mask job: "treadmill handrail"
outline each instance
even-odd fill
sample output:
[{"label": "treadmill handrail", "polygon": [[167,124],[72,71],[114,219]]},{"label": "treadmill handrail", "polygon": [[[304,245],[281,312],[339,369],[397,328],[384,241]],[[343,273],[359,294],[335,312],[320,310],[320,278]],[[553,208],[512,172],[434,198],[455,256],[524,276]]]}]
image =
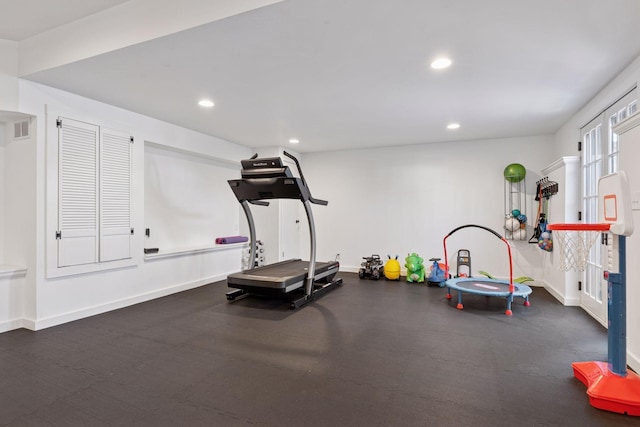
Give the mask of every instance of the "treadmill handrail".
[{"label": "treadmill handrail", "polygon": [[304,177],[301,167],[297,158],[291,154],[283,150],[283,154],[293,160],[295,164],[300,175],[301,180],[303,185],[309,190],[309,201],[312,203],[321,205],[325,206],[328,205],[328,201],[314,198],[311,194],[308,186]]},{"label": "treadmill handrail", "polygon": [[328,205],[328,201],[319,199],[316,199],[312,197],[310,197],[309,200],[311,203],[318,204],[323,206],[327,206]]}]

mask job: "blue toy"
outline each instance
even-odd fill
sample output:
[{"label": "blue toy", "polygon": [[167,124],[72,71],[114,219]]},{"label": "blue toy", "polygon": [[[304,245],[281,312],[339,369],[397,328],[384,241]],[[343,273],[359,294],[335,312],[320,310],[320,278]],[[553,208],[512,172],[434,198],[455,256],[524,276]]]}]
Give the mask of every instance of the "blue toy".
[{"label": "blue toy", "polygon": [[441,286],[447,278],[445,271],[442,266],[438,261],[440,261],[440,258],[432,258],[428,260],[432,262],[432,264],[429,276],[427,282],[428,285],[433,286]]},{"label": "blue toy", "polygon": [[553,242],[551,236],[551,232],[549,231],[545,231],[543,232],[542,232],[540,240],[538,242],[538,246],[542,249],[546,251],[551,252],[553,249]]}]

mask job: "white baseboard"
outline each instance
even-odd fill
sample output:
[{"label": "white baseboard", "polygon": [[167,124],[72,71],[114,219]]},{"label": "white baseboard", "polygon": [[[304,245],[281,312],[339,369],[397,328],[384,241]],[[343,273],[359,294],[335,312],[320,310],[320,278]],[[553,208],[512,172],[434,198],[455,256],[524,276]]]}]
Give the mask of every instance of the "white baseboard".
[{"label": "white baseboard", "polygon": [[[354,273],[358,273],[361,267],[360,266],[356,267],[351,267],[340,265],[339,271],[342,272]],[[400,271],[401,276],[406,276],[406,269],[401,269],[401,273]]]},{"label": "white baseboard", "polygon": [[39,330],[73,321],[122,308],[159,298],[176,293],[195,288],[214,282],[222,280],[226,278],[228,274],[222,274],[191,282],[176,285],[166,288],[128,298],[78,310],[46,318],[38,319],[35,321],[24,319],[22,327],[34,330]]},{"label": "white baseboard", "polygon": [[25,277],[27,272],[27,268],[12,265],[0,264],[0,288],[2,292],[2,296],[3,304],[8,300],[7,307],[2,307],[8,311],[2,313],[3,320],[0,323],[0,333],[21,328],[23,327],[23,318],[6,319],[13,314],[14,309],[13,304],[19,305],[13,300],[22,300],[23,289],[25,288]]},{"label": "white baseboard", "polygon": [[561,293],[551,285],[545,281],[543,283],[544,288],[561,303],[566,306],[579,306],[581,301],[577,298],[567,298]]},{"label": "white baseboard", "polygon": [[628,351],[627,352],[627,365],[637,373],[640,374],[640,357],[637,356]]},{"label": "white baseboard", "polygon": [[11,320],[5,321],[0,323],[0,333],[7,332],[13,330],[22,328],[26,328],[27,322],[25,322],[25,319],[13,319]]}]

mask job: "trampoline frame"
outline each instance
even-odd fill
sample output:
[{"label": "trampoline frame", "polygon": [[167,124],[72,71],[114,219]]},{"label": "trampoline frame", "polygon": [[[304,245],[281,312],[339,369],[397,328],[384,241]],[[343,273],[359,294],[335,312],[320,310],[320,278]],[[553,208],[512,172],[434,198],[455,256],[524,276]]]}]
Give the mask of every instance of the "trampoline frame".
[{"label": "trampoline frame", "polygon": [[[443,287],[447,287],[447,299],[452,299],[451,289],[458,290],[458,303],[456,308],[460,310],[464,308],[462,301],[462,295],[464,292],[479,295],[505,297],[507,300],[507,307],[505,314],[509,316],[513,314],[511,308],[514,297],[521,297],[525,299],[524,306],[530,306],[529,297],[533,290],[528,286],[521,284],[514,284],[513,279],[513,269],[511,247],[508,241],[502,236],[490,228],[473,224],[468,224],[456,228],[447,234],[443,239],[445,271],[449,271],[446,242],[449,237],[459,230],[471,227],[482,229],[489,232],[497,237],[506,244],[508,253],[509,263],[509,281],[496,279],[484,278],[464,277],[449,279],[444,282]],[[507,284],[509,288],[508,292],[503,291],[481,290],[474,290],[458,285],[466,282],[476,282],[500,284]]]}]

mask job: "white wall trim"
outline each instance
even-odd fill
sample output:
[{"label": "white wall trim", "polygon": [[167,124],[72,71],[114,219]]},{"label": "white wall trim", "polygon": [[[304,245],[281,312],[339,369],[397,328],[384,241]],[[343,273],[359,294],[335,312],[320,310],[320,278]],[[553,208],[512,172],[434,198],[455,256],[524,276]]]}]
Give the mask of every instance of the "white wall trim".
[{"label": "white wall trim", "polygon": [[542,282],[545,289],[560,302],[565,306],[579,306],[580,302],[579,298],[567,298],[559,291],[552,286],[547,281]]},{"label": "white wall trim", "polygon": [[600,314],[595,313],[587,307],[583,305],[580,305],[581,310],[582,309],[590,316],[596,321],[602,325],[605,329],[608,329],[608,320],[606,319],[601,319],[599,315]]},{"label": "white wall trim", "polygon": [[34,330],[39,330],[96,315],[119,309],[140,303],[152,300],[222,280],[226,278],[227,274],[221,274],[215,276],[171,286],[166,288],[111,302],[81,309],[46,318],[35,320],[25,319],[23,327]]},{"label": "white wall trim", "polygon": [[23,76],[95,56],[183,31],[276,3],[283,0],[218,0],[214,2],[203,0],[183,0],[180,4],[180,13],[176,13],[173,2],[153,0],[131,0],[115,6],[22,40],[19,44],[20,50],[18,68],[19,75]]},{"label": "white wall trim", "polygon": [[152,254],[144,254],[144,261],[152,261],[160,259],[203,253],[228,250],[232,249],[249,247],[249,243],[245,243],[227,244],[220,244],[212,246],[177,249],[162,251]]},{"label": "white wall trim", "polygon": [[2,322],[0,322],[0,333],[8,332],[9,331],[24,328],[30,329],[28,327],[28,322],[24,319],[11,319],[13,320],[9,320]]},{"label": "white wall trim", "polygon": [[23,267],[14,266],[6,265],[0,265],[0,278],[15,277],[23,277],[26,275],[27,269]]},{"label": "white wall trim", "polygon": [[628,118],[614,126],[613,129],[614,132],[619,135],[628,131],[635,127],[640,125],[640,113],[636,112],[636,113],[628,117]]},{"label": "white wall trim", "polygon": [[[0,287],[3,297],[8,299],[8,310],[2,310],[2,320],[0,320],[0,333],[24,327],[23,319],[19,318],[11,318],[16,315],[24,315],[23,311],[19,309],[21,304],[23,304],[23,299],[27,269],[23,267],[3,264],[0,267]],[[2,301],[4,306],[7,301]]]},{"label": "white wall trim", "polygon": [[85,264],[66,267],[49,266],[46,277],[51,279],[63,277],[87,274],[96,273],[125,268],[137,267],[139,263],[136,259],[132,258],[120,260],[96,263]]},{"label": "white wall trim", "polygon": [[627,357],[628,361],[627,362],[628,366],[636,372],[636,373],[640,373],[640,357],[639,357],[632,353],[628,351],[627,352]]},{"label": "white wall trim", "polygon": [[144,146],[177,153],[184,154],[196,157],[210,160],[226,167],[231,166],[240,171],[241,167],[240,159],[236,160],[232,160],[212,155],[211,153],[203,153],[192,149],[162,144],[147,140],[144,141]]},{"label": "white wall trim", "polygon": [[564,156],[555,161],[549,165],[541,171],[543,175],[547,175],[569,164],[574,164],[578,162],[579,158],[576,156]]}]

